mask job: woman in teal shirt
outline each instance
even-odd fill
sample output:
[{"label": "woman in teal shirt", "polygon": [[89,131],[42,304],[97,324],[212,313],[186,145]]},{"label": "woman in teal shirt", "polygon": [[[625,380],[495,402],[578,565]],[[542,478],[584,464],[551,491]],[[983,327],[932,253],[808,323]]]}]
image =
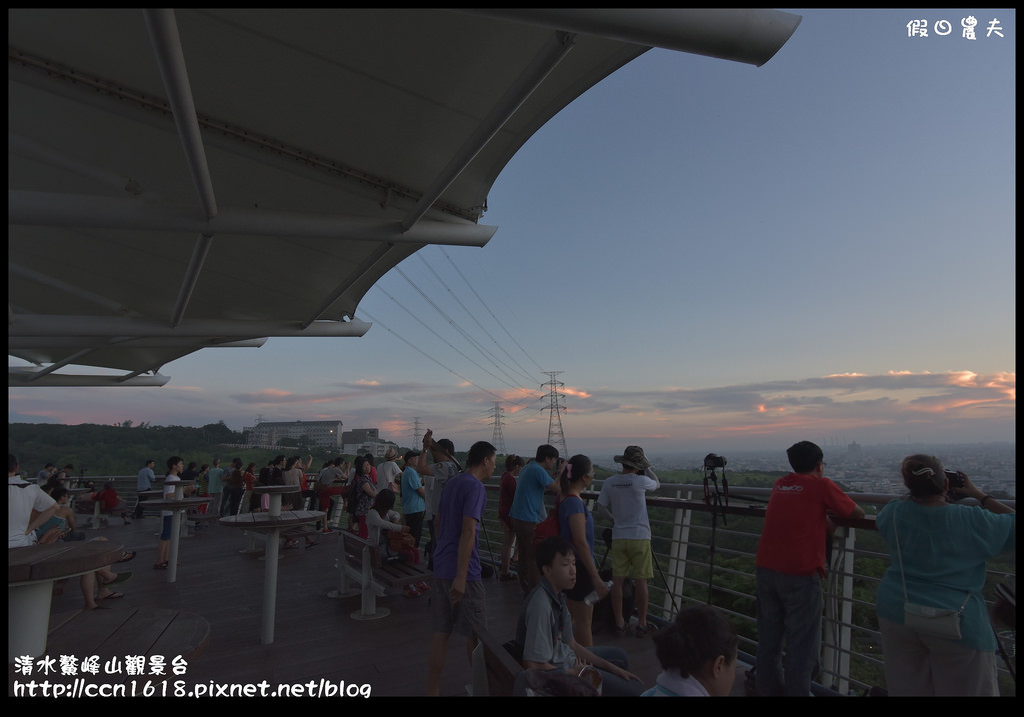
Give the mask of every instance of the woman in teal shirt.
[{"label": "woman in teal shirt", "polygon": [[[987,558],[1015,549],[1015,514],[1013,509],[978,490],[962,472],[963,487],[957,487],[958,496],[978,499],[978,507],[948,502],[949,481],[939,459],[921,454],[905,457],[900,469],[910,496],[886,505],[877,516],[876,527],[890,548],[890,565],[878,588],[876,609],[882,635],[888,694],[895,696],[999,695],[995,672],[995,639],[982,593]],[[939,608],[958,609],[963,604],[960,640],[929,636],[904,624],[904,604],[910,602]]]}]

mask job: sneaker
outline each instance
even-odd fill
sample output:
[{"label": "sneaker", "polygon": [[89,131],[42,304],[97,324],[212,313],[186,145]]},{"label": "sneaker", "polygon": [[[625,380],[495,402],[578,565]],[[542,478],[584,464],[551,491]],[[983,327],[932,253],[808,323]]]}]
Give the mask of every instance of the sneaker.
[{"label": "sneaker", "polygon": [[634,628],[634,635],[639,638],[644,637],[656,631],[656,626],[650,623],[647,623],[644,625],[637,624]]},{"label": "sneaker", "polygon": [[405,596],[409,598],[418,598],[421,594],[415,587],[410,585],[405,587],[404,592]]},{"label": "sneaker", "polygon": [[421,581],[413,586],[421,593],[425,593],[431,590],[430,586],[425,581]]}]

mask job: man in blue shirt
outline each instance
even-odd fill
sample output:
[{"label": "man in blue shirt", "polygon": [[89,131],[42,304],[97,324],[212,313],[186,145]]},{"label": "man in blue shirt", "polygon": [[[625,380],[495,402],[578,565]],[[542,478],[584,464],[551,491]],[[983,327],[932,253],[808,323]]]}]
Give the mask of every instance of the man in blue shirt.
[{"label": "man in blue shirt", "polygon": [[227,514],[228,501],[223,499],[223,478],[226,471],[220,467],[220,458],[214,458],[212,466],[207,474],[208,484],[208,494],[214,499],[209,510],[223,517]]},{"label": "man in blue shirt", "polygon": [[[155,459],[148,459],[143,467],[139,471],[137,475],[137,491],[140,493],[151,490],[153,483],[156,479],[154,471]],[[139,519],[143,518],[143,508],[142,504],[143,498],[140,494],[134,513],[134,518]]]},{"label": "man in blue shirt", "polygon": [[420,462],[421,453],[414,450],[408,450],[404,455],[404,468],[400,478],[402,509],[406,525],[408,525],[414,540],[414,547],[418,550],[419,548],[426,505],[425,501],[426,493],[417,469]]},{"label": "man in blue shirt", "polygon": [[552,473],[558,464],[559,454],[556,448],[548,444],[543,444],[537,448],[535,459],[523,468],[517,480],[516,491],[509,514],[514,527],[520,557],[518,565],[519,580],[525,596],[539,582],[539,573],[536,565],[533,544],[537,524],[543,520],[545,515],[544,502],[544,491],[558,493],[558,482],[553,480]]}]

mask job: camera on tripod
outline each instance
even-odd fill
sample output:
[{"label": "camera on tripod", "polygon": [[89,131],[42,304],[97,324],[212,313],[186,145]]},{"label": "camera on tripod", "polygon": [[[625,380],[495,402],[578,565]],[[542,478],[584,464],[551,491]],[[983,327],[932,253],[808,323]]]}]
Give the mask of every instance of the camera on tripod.
[{"label": "camera on tripod", "polygon": [[704,468],[707,469],[713,470],[717,468],[725,468],[727,461],[725,457],[712,453],[708,453],[704,459]]}]

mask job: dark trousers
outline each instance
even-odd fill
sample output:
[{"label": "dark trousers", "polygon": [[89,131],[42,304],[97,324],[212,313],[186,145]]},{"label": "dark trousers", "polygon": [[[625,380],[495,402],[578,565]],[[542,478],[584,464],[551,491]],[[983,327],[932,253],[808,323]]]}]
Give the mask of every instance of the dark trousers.
[{"label": "dark trousers", "polygon": [[405,523],[409,526],[411,534],[414,540],[414,546],[417,550],[420,545],[422,529],[425,511],[421,511],[416,513],[409,513],[405,515]]}]

